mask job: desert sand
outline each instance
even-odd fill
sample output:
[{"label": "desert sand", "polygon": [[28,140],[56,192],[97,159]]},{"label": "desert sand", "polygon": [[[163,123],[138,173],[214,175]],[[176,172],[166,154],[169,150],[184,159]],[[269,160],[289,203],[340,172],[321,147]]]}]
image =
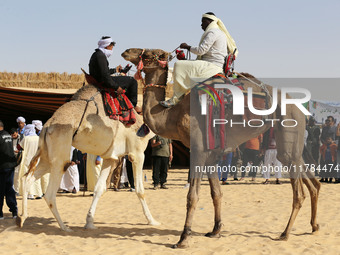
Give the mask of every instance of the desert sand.
[{"label": "desert sand", "polygon": [[[200,199],[196,211],[192,228],[193,234],[190,240],[190,248],[173,250],[171,246],[179,240],[184,223],[186,211],[186,196],[188,189],[182,188],[186,182],[187,169],[170,169],[168,176],[168,190],[151,190],[151,170],[144,170],[148,180],[145,184],[146,198],[150,209],[155,219],[162,223],[160,226],[148,226],[141,207],[135,193],[124,189],[119,192],[107,191],[99,202],[95,217],[96,230],[87,230],[83,229],[87,212],[92,199],[90,192],[73,194],[57,194],[57,201],[58,209],[64,222],[74,231],[70,233],[62,232],[44,200],[28,200],[28,207],[29,216],[22,229],[17,228],[5,204],[4,213],[5,219],[0,221],[0,254],[340,254],[340,204],[338,200],[340,188],[340,184],[323,184],[319,198],[318,219],[321,228],[319,234],[311,234],[310,217],[310,201],[307,197],[294,225],[289,241],[279,241],[275,240],[284,229],[291,213],[292,195],[291,187],[288,179],[282,179],[282,185],[276,185],[271,178],[272,184],[266,185],[262,184],[263,179],[259,178],[253,183],[248,179],[241,181],[230,181],[230,185],[222,185],[223,195],[223,223],[222,236],[218,239],[204,237],[205,233],[212,230],[213,224],[213,209],[208,182],[205,178],[201,185]],[[21,197],[18,197],[18,206],[21,210]]]}]

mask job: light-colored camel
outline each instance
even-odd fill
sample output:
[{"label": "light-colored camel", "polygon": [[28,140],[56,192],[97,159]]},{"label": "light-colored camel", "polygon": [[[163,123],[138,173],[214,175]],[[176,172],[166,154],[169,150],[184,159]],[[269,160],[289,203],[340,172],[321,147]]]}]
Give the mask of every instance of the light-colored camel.
[{"label": "light-colored camel", "polygon": [[99,198],[106,188],[106,180],[111,169],[114,169],[118,165],[119,159],[127,154],[132,163],[135,182],[136,193],[142,205],[144,213],[149,224],[155,225],[159,224],[152,216],[145,201],[142,174],[142,170],[144,159],[144,151],[147,147],[148,141],[154,134],[151,132],[147,136],[142,138],[137,136],[136,132],[142,124],[142,117],[136,113],[136,123],[130,126],[126,126],[119,121],[110,119],[105,113],[104,109],[102,95],[95,86],[87,85],[78,90],[71,100],[60,107],[46,123],[40,135],[38,151],[31,161],[29,171],[27,175],[23,177],[22,182],[24,192],[23,199],[22,215],[17,218],[17,225],[22,227],[24,222],[27,217],[27,196],[30,185],[46,173],[51,172],[48,188],[44,197],[47,204],[51,210],[61,229],[67,231],[71,230],[63,223],[56,207],[56,194],[58,190],[62,176],[70,163],[69,152],[72,145],[83,152],[85,152],[100,156],[104,159],[101,174],[95,188],[93,201],[87,216],[86,228],[94,228],[93,219],[96,205]]},{"label": "light-colored camel", "polygon": [[[211,166],[216,164],[217,156],[221,154],[220,150],[207,151],[203,144],[205,127],[199,123],[204,123],[204,117],[200,114],[201,106],[198,100],[192,100],[190,113],[190,95],[186,95],[177,105],[171,108],[164,108],[158,103],[165,98],[164,84],[166,86],[167,67],[162,67],[158,62],[168,60],[169,53],[159,49],[142,50],[137,48],[125,50],[122,56],[136,65],[142,59],[144,66],[145,80],[146,86],[143,101],[143,108],[144,120],[153,132],[162,136],[181,141],[191,148],[191,155],[195,155],[191,162],[195,162],[195,166]],[[319,231],[319,226],[316,220],[317,206],[320,184],[311,172],[305,168],[304,161],[302,157],[304,146],[305,115],[294,105],[287,105],[287,115],[281,115],[280,100],[281,102],[280,91],[278,91],[278,108],[269,119],[277,119],[281,120],[294,119],[298,123],[296,127],[285,128],[279,124],[274,127],[278,153],[278,159],[290,170],[293,166],[297,166],[290,171],[290,178],[293,191],[293,202],[291,215],[286,228],[278,240],[287,240],[293,224],[305,198],[303,183],[307,186],[311,199],[311,224],[313,232]],[[195,173],[191,163],[191,172],[190,187],[187,197],[187,214],[183,232],[178,243],[173,248],[188,246],[188,239],[190,235],[194,212],[199,198],[199,192],[202,173]],[[234,129],[226,125],[226,148],[231,150],[250,139],[263,133],[270,128],[271,122],[261,127],[238,126]],[[212,231],[205,236],[218,237],[221,229],[221,202],[222,194],[218,178],[214,178],[210,175],[209,181],[215,214],[215,223]],[[260,84],[259,80],[239,77],[240,81],[244,84],[245,89],[252,87],[254,92],[261,92],[261,88],[254,83]],[[230,107],[226,115],[228,120],[243,121],[242,116],[233,116]],[[272,95],[272,87],[265,85],[268,92]]]}]

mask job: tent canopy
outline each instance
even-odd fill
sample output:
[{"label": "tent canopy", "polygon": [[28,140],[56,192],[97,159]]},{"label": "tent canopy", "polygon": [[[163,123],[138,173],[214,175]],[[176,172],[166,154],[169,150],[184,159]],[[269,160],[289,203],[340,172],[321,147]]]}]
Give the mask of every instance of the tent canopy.
[{"label": "tent canopy", "polygon": [[[73,91],[73,93],[61,93],[56,91],[52,92],[41,91],[24,89],[20,89],[8,88],[0,87],[0,119],[4,122],[6,131],[13,127],[17,127],[16,118],[19,116],[23,116],[26,120],[27,123],[31,123],[32,120],[37,119],[41,120],[44,124],[62,104],[70,100],[76,90]],[[72,92],[69,89],[68,92]]]}]

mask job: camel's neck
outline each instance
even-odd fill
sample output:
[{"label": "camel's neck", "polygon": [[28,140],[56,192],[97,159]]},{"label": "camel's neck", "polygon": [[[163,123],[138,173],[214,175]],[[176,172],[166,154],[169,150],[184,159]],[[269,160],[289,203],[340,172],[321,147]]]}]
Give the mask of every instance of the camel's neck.
[{"label": "camel's neck", "polygon": [[149,70],[145,70],[145,83],[148,84],[166,85],[167,81],[167,76],[168,68],[163,68],[159,67]]},{"label": "camel's neck", "polygon": [[[159,105],[159,101],[165,100],[165,89],[158,87],[147,87],[144,94],[143,101],[143,115],[145,123],[149,126],[154,133],[161,135],[169,132],[169,129],[174,128],[174,129],[177,127],[170,127],[164,124],[168,117],[169,109],[163,107],[163,106]],[[160,68],[153,72],[145,72],[145,83],[147,84],[162,85],[166,85],[167,77],[167,69]]]}]

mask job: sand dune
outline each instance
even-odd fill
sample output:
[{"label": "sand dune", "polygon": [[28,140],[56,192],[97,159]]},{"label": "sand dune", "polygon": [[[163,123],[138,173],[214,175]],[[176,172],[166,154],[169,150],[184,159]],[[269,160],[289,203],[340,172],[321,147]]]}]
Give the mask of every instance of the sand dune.
[{"label": "sand dune", "polygon": [[[149,182],[145,183],[147,201],[154,218],[163,224],[159,226],[148,226],[141,207],[135,194],[126,190],[115,192],[109,189],[99,202],[95,217],[96,230],[84,230],[86,214],[92,199],[89,192],[74,194],[58,194],[57,201],[58,208],[62,218],[74,232],[68,233],[61,231],[44,200],[28,200],[29,217],[22,229],[17,228],[4,205],[4,212],[6,219],[0,221],[0,254],[227,254],[340,254],[340,222],[339,218],[340,204],[337,199],[340,189],[340,185],[332,184],[326,184],[322,186],[319,203],[318,218],[321,230],[317,235],[311,235],[310,216],[310,201],[307,197],[296,221],[289,240],[282,242],[273,240],[284,230],[291,211],[292,197],[291,186],[286,178],[281,185],[262,185],[259,178],[254,184],[248,180],[238,182],[230,181],[231,185],[222,186],[224,196],[223,201],[223,224],[222,237],[218,239],[212,239],[204,237],[205,233],[212,230],[213,224],[213,208],[207,179],[203,181],[199,201],[194,219],[193,232],[189,249],[172,250],[170,246],[178,241],[184,224],[186,209],[186,199],[187,189],[183,189],[188,171],[175,169],[169,172],[168,184],[169,190],[151,190],[151,171],[145,169]],[[21,197],[17,200],[21,209]]]}]

